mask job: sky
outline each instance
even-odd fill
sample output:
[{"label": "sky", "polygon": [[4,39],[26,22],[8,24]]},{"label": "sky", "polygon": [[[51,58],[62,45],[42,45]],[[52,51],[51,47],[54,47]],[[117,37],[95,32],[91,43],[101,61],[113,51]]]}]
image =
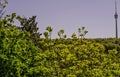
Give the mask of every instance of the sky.
[{"label": "sky", "polygon": [[[53,38],[58,38],[57,33],[60,29],[64,29],[65,33],[69,39],[71,37],[72,33],[76,33],[77,35],[78,29],[79,27],[80,29],[83,25],[88,31],[88,34],[84,37],[89,38],[110,38],[115,37],[115,22],[114,15],[115,7],[114,0],[8,0],[8,4],[5,10],[6,10],[6,14],[16,13],[21,16],[28,17],[37,16],[37,20],[36,21],[38,22],[39,32],[42,33],[46,31],[47,30],[45,30],[47,26],[51,26],[53,28],[52,37]],[[118,35],[120,38],[120,17],[118,17]],[[117,0],[118,14],[119,16],[120,14],[120,0]]]}]

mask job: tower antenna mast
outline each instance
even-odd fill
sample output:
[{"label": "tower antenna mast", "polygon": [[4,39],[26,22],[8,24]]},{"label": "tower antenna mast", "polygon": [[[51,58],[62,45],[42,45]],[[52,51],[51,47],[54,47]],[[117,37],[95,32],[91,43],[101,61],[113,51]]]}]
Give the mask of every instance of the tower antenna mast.
[{"label": "tower antenna mast", "polygon": [[117,10],[117,1],[115,0],[115,16],[114,14],[115,20],[115,26],[116,34],[116,38],[118,38],[118,30],[117,25],[118,27],[117,22],[118,17]]}]

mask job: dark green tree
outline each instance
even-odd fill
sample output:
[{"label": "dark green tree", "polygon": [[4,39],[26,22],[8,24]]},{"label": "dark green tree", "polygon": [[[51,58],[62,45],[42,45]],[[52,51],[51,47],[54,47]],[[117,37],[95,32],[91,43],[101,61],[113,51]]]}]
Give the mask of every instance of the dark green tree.
[{"label": "dark green tree", "polygon": [[48,32],[44,32],[43,34],[44,34],[45,39],[48,39],[49,35]]},{"label": "dark green tree", "polygon": [[19,16],[16,18],[19,20],[20,24],[21,27],[19,28],[23,31],[26,31],[30,33],[30,37],[33,41],[35,44],[36,45],[37,45],[41,35],[42,35],[42,34],[38,32],[38,29],[40,28],[37,27],[36,16],[33,16],[29,18],[24,18],[26,17],[23,18]]},{"label": "dark green tree", "polygon": [[83,28],[78,28],[78,38],[81,37],[81,39],[85,37],[84,36],[89,32],[84,28],[86,27],[81,27]]},{"label": "dark green tree", "polygon": [[64,33],[64,30],[62,29],[57,32],[57,33],[60,39],[62,38],[66,38],[67,37]]},{"label": "dark green tree", "polygon": [[10,15],[3,16],[5,17],[2,19],[6,27],[13,26],[15,26],[15,24],[14,24],[16,20],[17,16],[16,13],[13,13]]},{"label": "dark green tree", "polygon": [[74,33],[71,35],[72,39],[77,39],[77,35]]},{"label": "dark green tree", "polygon": [[49,37],[51,40],[51,37],[53,29],[51,26],[47,26],[49,27],[46,27],[46,29],[49,33]]},{"label": "dark green tree", "polygon": [[38,30],[36,19],[36,16],[33,16],[29,18],[28,19],[24,17],[23,19],[22,17],[20,18],[19,19],[21,25],[21,29],[24,31],[30,32],[30,34],[36,33]]},{"label": "dark green tree", "polygon": [[36,16],[34,16],[27,18],[16,15],[16,13],[12,13],[11,15],[6,15],[3,19],[4,22],[6,27],[13,26],[15,26],[15,22],[18,21],[20,23],[19,26],[17,26],[19,30],[23,31],[28,32],[30,33],[30,37],[36,46],[37,44],[38,46],[38,42],[40,38],[40,37],[42,34],[38,32],[38,29],[40,28],[37,27]]}]

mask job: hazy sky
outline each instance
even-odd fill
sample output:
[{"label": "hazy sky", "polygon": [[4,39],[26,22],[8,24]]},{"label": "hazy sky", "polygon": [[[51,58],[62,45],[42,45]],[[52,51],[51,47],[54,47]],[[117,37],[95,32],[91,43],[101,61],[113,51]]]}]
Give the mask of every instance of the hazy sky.
[{"label": "hazy sky", "polygon": [[[114,13],[114,0],[8,0],[9,3],[6,9],[6,13],[9,14],[10,14],[13,12],[17,13],[19,15],[27,17],[32,17],[30,16],[36,15],[37,17],[37,19],[39,30],[41,33],[45,31],[46,26],[50,26],[53,27],[53,32],[52,36],[53,38],[58,37],[57,35],[57,31],[61,30],[59,29],[63,29],[65,30],[65,34],[67,34],[67,37],[70,37],[72,33],[77,33],[78,28],[82,26],[85,26],[88,31],[88,34],[85,36],[88,38],[102,38],[111,37],[115,37],[115,30]],[[120,0],[117,0],[118,4],[118,15],[120,15]],[[119,35],[120,37],[120,18],[118,18],[118,23]]]}]

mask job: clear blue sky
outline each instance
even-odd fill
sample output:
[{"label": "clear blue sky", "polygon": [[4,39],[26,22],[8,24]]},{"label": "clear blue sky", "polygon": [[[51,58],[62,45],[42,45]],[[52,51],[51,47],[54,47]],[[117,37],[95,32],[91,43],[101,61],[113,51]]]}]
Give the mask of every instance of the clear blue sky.
[{"label": "clear blue sky", "polygon": [[[67,37],[70,37],[73,32],[77,33],[77,29],[82,26],[85,26],[88,31],[89,31],[87,35],[85,36],[88,38],[98,38],[115,37],[114,11],[114,0],[8,0],[9,4],[7,5],[6,12],[7,14],[11,14],[13,12],[17,13],[19,15],[27,17],[32,17],[30,16],[36,15],[37,17],[37,19],[39,30],[41,33],[44,32],[46,27],[49,26],[53,27],[53,32],[52,37],[54,38],[58,37],[57,35],[57,31],[61,29],[63,29],[65,30],[65,34],[67,34]],[[120,15],[120,0],[117,0],[118,4],[118,15]],[[118,19],[118,23],[119,35],[120,37],[120,16]]]}]

